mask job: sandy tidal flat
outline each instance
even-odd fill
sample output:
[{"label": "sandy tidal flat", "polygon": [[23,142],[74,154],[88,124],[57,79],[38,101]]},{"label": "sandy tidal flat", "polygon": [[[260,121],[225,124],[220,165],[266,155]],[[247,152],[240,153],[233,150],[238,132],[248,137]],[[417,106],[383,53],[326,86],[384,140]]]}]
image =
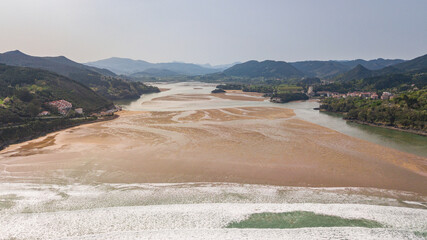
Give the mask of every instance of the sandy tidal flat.
[{"label": "sandy tidal flat", "polygon": [[427,166],[425,158],[387,148],[348,136],[337,132],[296,118],[293,110],[271,107],[236,107],[232,108],[182,111],[144,112],[122,112],[119,118],[111,121],[80,126],[56,133],[51,134],[46,137],[10,147],[1,153],[0,161],[1,181],[14,181],[64,183],[76,182],[81,183],[103,182],[114,183],[171,182],[229,182],[294,186],[342,187],[370,187],[410,191],[422,194],[427,194]]}]

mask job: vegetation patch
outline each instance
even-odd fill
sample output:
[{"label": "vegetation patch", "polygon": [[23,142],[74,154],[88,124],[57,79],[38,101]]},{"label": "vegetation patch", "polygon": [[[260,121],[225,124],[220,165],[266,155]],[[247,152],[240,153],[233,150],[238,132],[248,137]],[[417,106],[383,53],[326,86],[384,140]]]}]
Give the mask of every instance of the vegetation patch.
[{"label": "vegetation patch", "polygon": [[327,227],[354,227],[377,228],[385,227],[378,222],[372,220],[360,219],[348,219],[335,216],[316,214],[312,212],[302,211],[293,211],[295,212],[275,213],[258,213],[250,215],[249,218],[239,222],[232,222],[225,227],[230,228],[280,228],[278,229],[294,228]]},{"label": "vegetation patch", "polygon": [[407,91],[390,100],[379,100],[365,99],[357,97],[339,98],[327,98],[323,100],[320,108],[327,111],[345,113],[345,118],[351,120],[355,120],[363,122],[396,127],[404,129],[409,129],[427,132],[427,88],[415,91]]}]

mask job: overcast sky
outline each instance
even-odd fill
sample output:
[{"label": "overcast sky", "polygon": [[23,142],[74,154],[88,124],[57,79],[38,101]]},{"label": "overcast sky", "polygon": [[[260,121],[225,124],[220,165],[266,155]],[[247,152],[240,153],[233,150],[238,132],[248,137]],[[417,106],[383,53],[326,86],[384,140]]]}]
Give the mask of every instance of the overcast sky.
[{"label": "overcast sky", "polygon": [[45,56],[63,55],[80,62],[92,61],[115,56],[158,62],[178,61],[200,63],[223,64],[238,61],[271,59],[288,61],[307,60],[394,58],[410,59],[427,53],[427,0],[421,0],[214,0],[0,0],[0,52],[18,49],[30,55]]}]

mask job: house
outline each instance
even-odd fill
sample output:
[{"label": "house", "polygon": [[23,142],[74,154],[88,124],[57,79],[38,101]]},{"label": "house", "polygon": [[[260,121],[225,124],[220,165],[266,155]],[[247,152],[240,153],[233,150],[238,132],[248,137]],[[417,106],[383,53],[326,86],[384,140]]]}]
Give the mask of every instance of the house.
[{"label": "house", "polygon": [[43,111],[39,113],[38,116],[46,116],[50,115],[50,112],[48,111]]},{"label": "house", "polygon": [[378,99],[378,94],[374,93],[372,93],[370,97],[372,99]]},{"label": "house", "polygon": [[319,91],[315,93],[319,95],[320,96],[325,97],[329,97],[333,94],[331,92],[327,91]]},{"label": "house", "polygon": [[61,115],[66,115],[71,108],[72,108],[72,104],[69,102],[65,100],[56,100],[58,101],[53,101],[48,103],[49,105],[54,107],[58,109],[59,113],[63,114]]},{"label": "house", "polygon": [[311,97],[315,95],[315,92],[313,90],[313,86],[309,86],[307,93],[308,96]]},{"label": "house", "polygon": [[369,92],[361,92],[359,95],[359,97],[367,99],[371,97],[371,93]]},{"label": "house", "polygon": [[274,97],[270,99],[270,102],[277,103],[281,103],[281,101],[282,103],[281,98],[277,97]]},{"label": "house", "polygon": [[383,92],[381,96],[381,99],[384,100],[393,99],[394,95],[392,93],[388,92]]},{"label": "house", "polygon": [[76,113],[81,115],[85,112],[83,112],[83,108],[76,108],[75,111]]}]

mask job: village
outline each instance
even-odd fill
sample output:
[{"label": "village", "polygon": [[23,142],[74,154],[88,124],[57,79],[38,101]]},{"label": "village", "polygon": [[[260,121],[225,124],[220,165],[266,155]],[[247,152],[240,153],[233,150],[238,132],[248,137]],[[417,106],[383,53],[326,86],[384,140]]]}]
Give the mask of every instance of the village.
[{"label": "village", "polygon": [[[65,100],[61,99],[62,100],[51,101],[46,104],[58,110],[58,113],[62,115],[63,116],[68,116],[72,110],[78,115],[83,116],[84,114],[84,109],[80,107],[76,108],[73,109],[73,104]],[[95,113],[91,113],[90,116],[101,117],[114,115],[114,113],[122,110],[121,106],[114,105],[114,107],[105,111],[103,111]],[[51,116],[53,114],[49,111],[45,110],[38,114],[39,117],[47,116]]]},{"label": "village", "polygon": [[313,91],[313,88],[310,86],[307,92],[308,97],[313,97],[317,96],[322,97],[343,98],[352,97],[358,97],[366,99],[374,99],[389,100],[394,99],[395,95],[389,92],[383,92],[380,96],[375,92],[363,92],[357,91],[345,93],[332,92],[328,91]]}]

